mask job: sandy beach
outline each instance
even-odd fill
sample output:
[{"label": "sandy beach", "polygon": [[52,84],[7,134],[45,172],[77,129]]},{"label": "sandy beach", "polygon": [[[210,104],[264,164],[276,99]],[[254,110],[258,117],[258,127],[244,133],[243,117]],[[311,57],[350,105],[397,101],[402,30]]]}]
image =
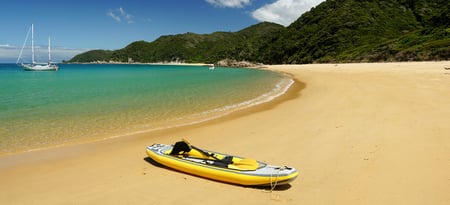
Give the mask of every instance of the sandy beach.
[{"label": "sandy beach", "polygon": [[[422,204],[445,205],[450,203],[450,76],[450,61],[434,62],[343,64],[283,65],[268,66],[267,69],[291,74],[298,81],[287,93],[274,101],[205,123],[149,133],[144,133],[93,143],[69,146],[0,157],[0,204],[247,204],[409,204]],[[294,182],[271,193],[267,190],[230,185],[193,176],[156,166],[146,161],[145,147],[154,143],[171,144],[184,137],[199,147],[253,158],[275,165],[287,165],[298,168],[300,175]]]}]

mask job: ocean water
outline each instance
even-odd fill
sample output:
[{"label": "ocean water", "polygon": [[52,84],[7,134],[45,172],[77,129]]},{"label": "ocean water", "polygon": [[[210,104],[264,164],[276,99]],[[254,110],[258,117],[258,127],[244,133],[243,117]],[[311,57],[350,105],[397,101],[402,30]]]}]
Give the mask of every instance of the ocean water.
[{"label": "ocean water", "polygon": [[12,153],[69,144],[122,136],[129,134],[195,123],[219,117],[234,111],[268,101],[284,93],[293,82],[290,78],[279,73],[253,69],[225,68],[217,68],[213,70],[200,66],[153,65],[88,65],[62,64],[58,72],[26,72],[14,64],[0,64],[0,154]]}]

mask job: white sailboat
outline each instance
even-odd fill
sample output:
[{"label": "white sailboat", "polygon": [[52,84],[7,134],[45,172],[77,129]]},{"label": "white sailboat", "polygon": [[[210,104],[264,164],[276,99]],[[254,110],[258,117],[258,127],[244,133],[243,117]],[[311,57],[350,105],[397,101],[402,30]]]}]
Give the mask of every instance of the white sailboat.
[{"label": "white sailboat", "polygon": [[[50,37],[48,40],[48,62],[46,63],[37,63],[35,60],[34,38],[34,26],[32,23],[31,27],[32,39],[32,46],[31,50],[32,54],[32,60],[31,64],[28,64],[20,63],[20,66],[26,71],[57,71],[59,67],[51,62],[51,58],[50,41]],[[27,43],[28,33],[17,61],[17,64],[19,64],[19,59],[20,61],[22,53],[24,46],[25,48],[26,41]]]}]

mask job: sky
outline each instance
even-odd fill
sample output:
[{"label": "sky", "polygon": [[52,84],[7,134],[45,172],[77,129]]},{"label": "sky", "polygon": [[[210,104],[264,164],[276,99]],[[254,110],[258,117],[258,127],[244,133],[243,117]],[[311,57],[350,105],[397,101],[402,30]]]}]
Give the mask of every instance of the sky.
[{"label": "sky", "polygon": [[89,50],[98,49],[113,50],[120,49],[135,41],[143,40],[151,42],[164,35],[172,35],[190,32],[201,34],[208,34],[218,31],[235,32],[260,22],[272,22],[287,26],[296,20],[305,12],[326,0],[6,0],[1,4],[0,15],[0,63],[15,63],[23,45],[26,45],[22,56],[28,55],[31,44],[31,37],[25,42],[26,36],[31,24],[34,23],[36,56],[46,56],[48,38],[51,37],[51,42],[53,61],[58,62],[69,60],[75,55]]}]

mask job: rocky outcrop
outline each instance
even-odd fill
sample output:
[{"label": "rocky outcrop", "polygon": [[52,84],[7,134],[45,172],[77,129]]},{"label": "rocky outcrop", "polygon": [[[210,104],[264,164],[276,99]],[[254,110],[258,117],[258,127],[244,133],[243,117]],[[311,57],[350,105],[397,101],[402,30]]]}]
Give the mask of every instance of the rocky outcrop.
[{"label": "rocky outcrop", "polygon": [[224,59],[217,62],[216,65],[222,67],[261,67],[265,64],[260,63],[256,63],[247,61],[239,61],[232,59]]}]

